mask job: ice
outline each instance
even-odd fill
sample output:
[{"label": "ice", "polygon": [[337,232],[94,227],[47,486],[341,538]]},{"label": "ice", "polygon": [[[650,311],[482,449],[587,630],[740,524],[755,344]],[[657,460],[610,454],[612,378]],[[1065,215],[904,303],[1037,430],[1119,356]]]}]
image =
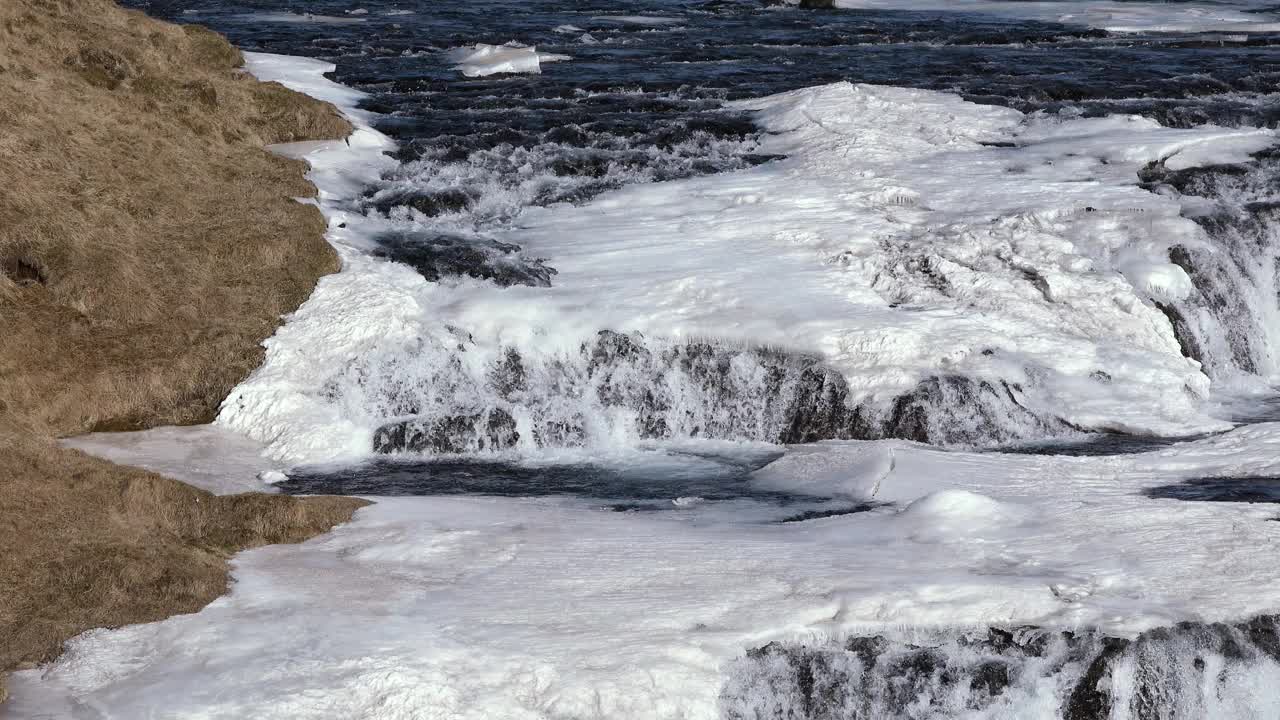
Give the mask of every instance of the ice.
[{"label": "ice", "polygon": [[635,25],[657,27],[676,25],[682,22],[682,18],[657,16],[631,15],[603,15],[590,18],[594,21],[599,21],[631,25]]},{"label": "ice", "polygon": [[[1148,499],[1143,488],[1206,473],[1275,474],[1280,425],[1268,423],[1149,455],[1103,458],[1012,456],[950,452],[898,441],[825,443],[797,449],[768,469],[774,485],[790,474],[799,488],[814,488],[814,475],[863,474],[868,456],[892,454],[896,460],[877,497],[894,504],[878,511],[786,524],[761,523],[706,502],[682,508],[696,515],[612,512],[568,499],[386,498],[359,512],[353,522],[303,545],[266,547],[236,556],[232,592],[199,612],[151,624],[85,633],[54,664],[12,676],[12,711],[18,716],[73,717],[73,706],[93,717],[141,717],[159,708],[173,717],[405,718],[720,717],[720,690],[746,650],[776,640],[821,644],[852,634],[894,634],[903,623],[924,629],[1032,622],[1051,628],[1096,627],[1126,636],[1178,619],[1240,619],[1280,604],[1280,568],[1275,564],[1270,506]],[[1018,687],[995,717],[1038,717],[1032,709],[1060,707],[1063,690],[1051,674],[1039,685]],[[1233,682],[1265,682],[1266,665],[1248,666],[1232,674]],[[1226,709],[1217,718],[1256,717],[1257,703]],[[958,648],[947,662],[964,662]]]},{"label": "ice", "polygon": [[279,475],[283,465],[266,457],[263,444],[236,432],[214,425],[164,427],[134,432],[93,433],[62,440],[64,445],[120,464],[136,466],[177,479],[216,494],[232,494],[246,492],[262,492],[264,488],[259,479],[265,475]]},{"label": "ice", "polygon": [[948,542],[963,538],[981,537],[993,532],[1000,533],[1027,521],[1027,513],[1020,508],[980,494],[960,489],[949,489],[932,493],[911,502],[898,516],[899,521],[912,529],[909,537],[916,542]]},{"label": "ice", "polygon": [[[1277,666],[1225,626],[1150,634],[1151,628],[1182,620],[1240,620],[1280,605],[1272,507],[1166,498],[1156,490],[1187,480],[1275,477],[1280,471],[1280,423],[1262,423],[1139,456],[1075,457],[964,452],[893,440],[799,445],[742,481],[750,488],[873,502],[866,511],[784,523],[790,508],[748,493],[730,503],[675,491],[663,510],[615,513],[592,496],[381,498],[331,533],[299,545],[263,547],[235,557],[231,592],[194,614],[78,636],[57,662],[11,676],[8,712],[23,717],[557,718],[710,718],[799,713],[806,702],[794,661],[825,647],[837,651],[807,665],[807,684],[830,683],[833,699],[859,679],[845,639],[878,635],[903,662],[889,678],[918,680],[903,670],[949,667],[967,681],[979,677],[989,658],[964,633],[993,623],[1069,630],[1094,658],[1102,631],[1135,639],[1127,652],[1109,655],[1109,682],[1123,703],[1155,686],[1164,716],[1247,718],[1272,717]],[[749,102],[785,160],[738,173],[621,190],[585,206],[532,211],[511,232],[561,268],[553,288],[498,287],[471,279],[431,283],[408,267],[367,256],[371,235],[392,223],[354,211],[350,198],[388,167],[391,145],[354,106],[360,95],[323,80],[323,62],[250,54],[252,71],[337,102],[358,128],[351,140],[281,148],[308,160],[342,265],[267,343],[267,363],[227,399],[218,422],[264,442],[276,457],[313,460],[364,456],[384,412],[356,379],[368,368],[390,368],[378,382],[403,383],[442,358],[479,377],[503,347],[517,346],[531,361],[571,357],[603,327],[683,338],[707,336],[807,349],[842,367],[859,392],[892,391],[936,366],[974,374],[1022,372],[1073,416],[1141,427],[1217,428],[1183,386],[1205,395],[1209,381],[1180,353],[1167,321],[1147,303],[1185,291],[1166,254],[1170,244],[1204,242],[1177,199],[1137,188],[1136,170],[1152,161],[1214,163],[1274,143],[1274,133],[1205,128],[1175,132],[1137,118],[1056,119],[973,105],[940,93],[839,84]],[[77,446],[228,490],[283,469],[215,428],[76,439]],[[1059,632],[1053,651],[1021,658],[1008,691],[990,705],[970,706],[968,695],[942,698],[975,719],[1054,717],[1085,668]],[[670,446],[695,455],[762,454],[762,446],[685,440]],[[752,378],[755,356],[726,354],[729,379]],[[936,682],[910,701],[935,691],[974,692],[981,684]],[[636,445],[621,422],[601,429],[625,449]],[[653,340],[606,336],[614,353]]]},{"label": "ice", "polygon": [[448,58],[463,75],[469,77],[480,77],[498,74],[540,73],[540,63],[570,60],[569,56],[557,54],[539,53],[535,47],[504,45],[477,44],[476,46],[454,49],[447,53]]},{"label": "ice", "polygon": [[[1212,3],[1197,2],[1181,3],[1099,1],[1067,2],[1049,0],[1032,2],[999,0],[833,0],[837,8],[868,10],[903,10],[994,14],[1011,18],[1087,26],[1118,32],[1146,33],[1155,32],[1249,32],[1264,33],[1280,31],[1280,18],[1276,17],[1274,4],[1259,0],[1241,0]],[[799,0],[787,0],[796,5]]]},{"label": "ice", "polygon": [[277,470],[268,470],[258,474],[259,481],[267,485],[275,485],[286,481],[290,478],[284,473]]},{"label": "ice", "polygon": [[[332,16],[309,13],[296,13],[295,12],[265,12],[247,13],[239,16],[246,20],[261,22],[316,24],[351,24],[367,22],[365,17],[354,17]],[[352,11],[351,15],[358,15]]]}]

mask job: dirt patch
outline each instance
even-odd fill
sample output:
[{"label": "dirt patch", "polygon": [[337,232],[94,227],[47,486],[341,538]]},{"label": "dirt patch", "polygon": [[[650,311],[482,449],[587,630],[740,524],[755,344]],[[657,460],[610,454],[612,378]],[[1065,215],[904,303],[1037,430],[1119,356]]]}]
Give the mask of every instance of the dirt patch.
[{"label": "dirt patch", "polygon": [[66,639],[89,628],[144,622],[198,609],[227,589],[227,558],[235,551],[267,543],[301,541],[348,519],[363,502],[349,498],[298,498],[259,494],[219,497],[141,470],[119,467],[58,446],[52,438],[97,429],[130,429],[210,420],[226,393],[261,362],[261,342],[311,293],[318,278],[338,268],[320,211],[293,198],[315,196],[303,164],[266,153],[267,143],[342,137],[352,128],[331,106],[247,75],[238,51],[209,30],[161,23],[103,0],[4,0],[0,7],[0,672],[52,659]]}]

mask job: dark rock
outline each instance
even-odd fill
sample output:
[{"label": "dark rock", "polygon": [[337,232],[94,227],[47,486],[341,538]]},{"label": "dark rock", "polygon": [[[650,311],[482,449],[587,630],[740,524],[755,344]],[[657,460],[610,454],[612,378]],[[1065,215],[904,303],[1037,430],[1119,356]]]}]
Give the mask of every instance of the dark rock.
[{"label": "dark rock", "polygon": [[783,443],[802,443],[837,437],[847,433],[852,421],[852,412],[848,405],[848,387],[844,377],[833,371],[819,366],[815,363],[804,368],[793,388],[793,398],[787,412],[789,419],[779,440]]},{"label": "dark rock", "polygon": [[542,260],[525,258],[520,252],[520,246],[477,237],[469,237],[440,233],[394,233],[378,237],[381,247],[374,251],[373,255],[410,265],[429,281],[437,281],[446,276],[463,276],[491,280],[500,286],[524,285],[548,288],[557,270],[544,264]]},{"label": "dark rock", "polygon": [[1114,663],[1129,646],[1129,641],[1118,638],[1105,638],[1102,650],[1089,665],[1081,679],[1075,684],[1063,710],[1063,720],[1106,720],[1110,715],[1112,703],[1111,694],[1104,680],[1109,677]]},{"label": "dark rock", "polygon": [[374,198],[369,204],[372,208],[385,213],[396,207],[409,207],[429,217],[435,217],[443,214],[465,212],[473,207],[477,198],[470,192],[456,187],[432,192],[418,192],[410,194],[393,194]]},{"label": "dark rock", "polygon": [[1159,302],[1154,305],[1162,312],[1171,323],[1175,337],[1179,344],[1182,354],[1203,364],[1204,353],[1192,328],[1184,314],[1177,308],[1170,304]]},{"label": "dark rock", "polygon": [[435,454],[460,454],[473,451],[500,450],[513,448],[520,438],[514,418],[504,410],[495,408],[485,413],[449,416],[440,418],[407,420],[384,425],[375,432],[372,449],[377,453],[408,452]]},{"label": "dark rock", "polygon": [[519,353],[513,348],[507,348],[502,357],[491,369],[489,375],[490,384],[499,396],[510,401],[519,393],[526,389],[526,375],[522,359]]},{"label": "dark rock", "polygon": [[982,663],[975,669],[969,683],[971,692],[980,693],[988,697],[995,697],[1001,694],[1010,684],[1010,670],[1008,665],[1001,661],[993,660]]}]

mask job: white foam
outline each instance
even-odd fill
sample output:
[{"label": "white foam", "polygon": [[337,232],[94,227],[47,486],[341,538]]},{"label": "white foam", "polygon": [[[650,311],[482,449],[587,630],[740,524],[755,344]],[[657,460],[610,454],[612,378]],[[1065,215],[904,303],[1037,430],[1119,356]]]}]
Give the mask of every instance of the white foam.
[{"label": "white foam", "polygon": [[240,19],[262,22],[307,24],[354,24],[366,22],[366,18],[360,17],[329,16],[310,13],[276,12],[258,12],[239,15]]}]

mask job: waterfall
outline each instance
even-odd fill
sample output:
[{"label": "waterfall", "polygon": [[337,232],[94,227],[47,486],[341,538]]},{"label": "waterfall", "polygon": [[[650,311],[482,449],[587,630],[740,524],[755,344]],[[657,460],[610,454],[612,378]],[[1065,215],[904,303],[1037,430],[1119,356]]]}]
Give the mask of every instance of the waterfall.
[{"label": "waterfall", "polygon": [[730,666],[721,694],[722,714],[729,720],[785,718],[789,720],[979,718],[1061,718],[1065,720],[1167,720],[1201,718],[1225,719],[1277,717],[1280,707],[1274,688],[1280,679],[1280,627],[1275,616],[1260,616],[1238,624],[1185,622],[1148,631],[1135,638],[1112,637],[1093,630],[1067,631],[1025,626],[966,631],[922,631],[897,637],[882,635],[853,637],[840,644],[818,645],[775,643],[751,650]]},{"label": "waterfall", "polygon": [[1249,164],[1213,166],[1172,171],[1158,163],[1146,167],[1140,176],[1147,190],[1183,198],[1185,215],[1200,225],[1211,241],[1205,246],[1176,245],[1169,250],[1169,260],[1187,272],[1196,290],[1185,300],[1160,306],[1171,322],[1185,355],[1201,362],[1207,375],[1216,381],[1241,376],[1274,376],[1280,351],[1280,286],[1277,282],[1280,250],[1280,150],[1273,149],[1256,154]]}]

